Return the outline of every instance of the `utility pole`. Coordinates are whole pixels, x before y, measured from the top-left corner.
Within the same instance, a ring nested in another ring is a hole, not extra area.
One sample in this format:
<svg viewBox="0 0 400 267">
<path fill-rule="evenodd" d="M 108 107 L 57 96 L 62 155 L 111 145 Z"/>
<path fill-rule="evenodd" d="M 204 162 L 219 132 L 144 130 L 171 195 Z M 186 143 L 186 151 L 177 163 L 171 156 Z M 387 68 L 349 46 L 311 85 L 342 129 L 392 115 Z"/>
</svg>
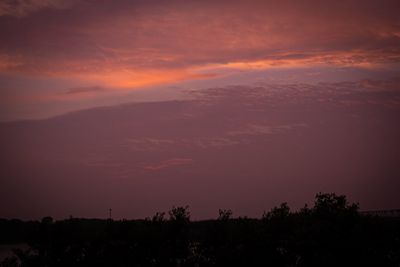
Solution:
<svg viewBox="0 0 400 267">
<path fill-rule="evenodd" d="M 112 210 L 110 207 L 109 212 L 109 219 L 112 220 Z"/>
</svg>

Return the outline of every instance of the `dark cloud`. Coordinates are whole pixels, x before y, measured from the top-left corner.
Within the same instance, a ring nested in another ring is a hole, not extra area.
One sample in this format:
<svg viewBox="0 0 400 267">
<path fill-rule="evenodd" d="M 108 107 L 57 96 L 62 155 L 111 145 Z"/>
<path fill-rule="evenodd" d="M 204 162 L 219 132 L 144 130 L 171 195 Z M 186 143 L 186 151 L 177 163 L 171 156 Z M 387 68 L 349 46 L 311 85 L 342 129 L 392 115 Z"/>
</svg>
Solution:
<svg viewBox="0 0 400 267">
<path fill-rule="evenodd" d="M 3 0 L 0 4 L 0 16 L 6 16 L 21 17 L 28 16 L 43 9 L 64 9 L 69 8 L 78 2 L 80 0 Z"/>
</svg>

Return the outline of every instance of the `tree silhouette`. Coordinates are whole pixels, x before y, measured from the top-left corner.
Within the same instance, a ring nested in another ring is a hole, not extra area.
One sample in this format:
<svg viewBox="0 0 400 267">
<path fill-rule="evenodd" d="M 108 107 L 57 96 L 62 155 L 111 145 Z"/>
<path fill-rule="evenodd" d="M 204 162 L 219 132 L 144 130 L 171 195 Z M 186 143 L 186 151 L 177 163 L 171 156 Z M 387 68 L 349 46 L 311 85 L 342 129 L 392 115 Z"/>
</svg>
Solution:
<svg viewBox="0 0 400 267">
<path fill-rule="evenodd" d="M 313 212 L 316 215 L 320 217 L 326 217 L 342 215 L 357 215 L 359 208 L 359 204 L 355 203 L 349 204 L 345 195 L 337 195 L 334 193 L 323 193 L 319 192 L 315 197 Z"/>
<path fill-rule="evenodd" d="M 151 219 L 152 222 L 156 222 L 160 223 L 165 221 L 166 220 L 165 217 L 165 212 L 156 212 L 155 216 L 154 214 L 153 217 Z"/>
<path fill-rule="evenodd" d="M 171 221 L 187 223 L 190 222 L 190 217 L 189 206 L 181 207 L 175 207 L 175 206 L 169 211 L 170 221 Z"/>
<path fill-rule="evenodd" d="M 275 207 L 273 208 L 267 213 L 264 212 L 263 217 L 264 220 L 279 219 L 283 219 L 289 216 L 290 214 L 290 208 L 286 202 L 282 203 L 281 203 L 279 207 Z"/>
<path fill-rule="evenodd" d="M 229 220 L 231 217 L 233 213 L 232 210 L 228 209 L 219 209 L 219 213 L 218 220 L 225 221 Z"/>
<path fill-rule="evenodd" d="M 125 266 L 179 266 L 183 267 L 202 266 L 275 266 L 279 267 L 294 266 L 374 266 L 390 267 L 400 266 L 400 218 L 387 218 L 367 216 L 358 213 L 358 204 L 349 203 L 344 195 L 320 193 L 315 196 L 315 201 L 313 207 L 306 206 L 297 212 L 291 212 L 287 203 L 274 207 L 260 219 L 243 217 L 231 218 L 232 210 L 220 208 L 218 220 L 190 221 L 189 206 L 173 207 L 168 213 L 170 218 L 165 220 L 165 213 L 157 212 L 151 219 L 141 220 L 110 220 L 72 218 L 66 220 L 54 221 L 48 217 L 40 221 L 24 221 L 0 219 L 0 244 L 29 244 L 28 248 L 14 249 L 14 256 L 1 262 L 0 267 L 34 267 L 38 266 L 59 267 L 110 266 L 120 267 Z"/>
</svg>

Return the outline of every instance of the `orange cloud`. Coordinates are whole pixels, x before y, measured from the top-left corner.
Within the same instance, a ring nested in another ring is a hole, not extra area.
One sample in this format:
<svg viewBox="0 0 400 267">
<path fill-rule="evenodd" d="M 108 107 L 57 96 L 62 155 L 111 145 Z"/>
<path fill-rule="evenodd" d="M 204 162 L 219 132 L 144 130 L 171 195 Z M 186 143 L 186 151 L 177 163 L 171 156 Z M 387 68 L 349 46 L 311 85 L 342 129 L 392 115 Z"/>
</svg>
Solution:
<svg viewBox="0 0 400 267">
<path fill-rule="evenodd" d="M 156 85 L 165 84 L 181 81 L 188 80 L 203 79 L 215 77 L 217 75 L 205 73 L 205 74 L 191 72 L 190 69 L 183 68 L 179 69 L 143 70 L 117 70 L 104 73 L 85 74 L 81 76 L 81 79 L 85 79 L 92 80 L 96 83 L 100 83 L 106 86 L 109 86 L 115 88 L 130 89 L 139 88 Z"/>
</svg>

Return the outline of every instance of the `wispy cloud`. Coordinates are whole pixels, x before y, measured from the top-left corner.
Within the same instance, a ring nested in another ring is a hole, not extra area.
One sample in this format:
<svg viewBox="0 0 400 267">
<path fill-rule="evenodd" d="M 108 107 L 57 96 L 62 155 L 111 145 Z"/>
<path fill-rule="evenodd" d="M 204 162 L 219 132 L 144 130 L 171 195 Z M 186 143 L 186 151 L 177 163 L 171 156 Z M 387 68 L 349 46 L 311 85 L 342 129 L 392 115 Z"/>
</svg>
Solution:
<svg viewBox="0 0 400 267">
<path fill-rule="evenodd" d="M 193 159 L 183 158 L 174 158 L 166 160 L 157 163 L 145 164 L 143 168 L 146 170 L 153 171 L 157 171 L 168 168 L 176 166 L 192 164 L 193 163 Z"/>
<path fill-rule="evenodd" d="M 99 92 L 107 90 L 106 89 L 102 87 L 98 86 L 91 86 L 89 87 L 81 87 L 71 88 L 65 91 L 64 94 L 71 95 L 80 94 L 95 93 Z"/>
<path fill-rule="evenodd" d="M 264 135 L 280 133 L 286 131 L 295 129 L 301 127 L 307 127 L 307 124 L 303 123 L 292 123 L 294 124 L 276 125 L 265 125 L 253 124 L 249 124 L 240 129 L 229 131 L 227 134 L 231 136 L 254 135 Z"/>
</svg>

